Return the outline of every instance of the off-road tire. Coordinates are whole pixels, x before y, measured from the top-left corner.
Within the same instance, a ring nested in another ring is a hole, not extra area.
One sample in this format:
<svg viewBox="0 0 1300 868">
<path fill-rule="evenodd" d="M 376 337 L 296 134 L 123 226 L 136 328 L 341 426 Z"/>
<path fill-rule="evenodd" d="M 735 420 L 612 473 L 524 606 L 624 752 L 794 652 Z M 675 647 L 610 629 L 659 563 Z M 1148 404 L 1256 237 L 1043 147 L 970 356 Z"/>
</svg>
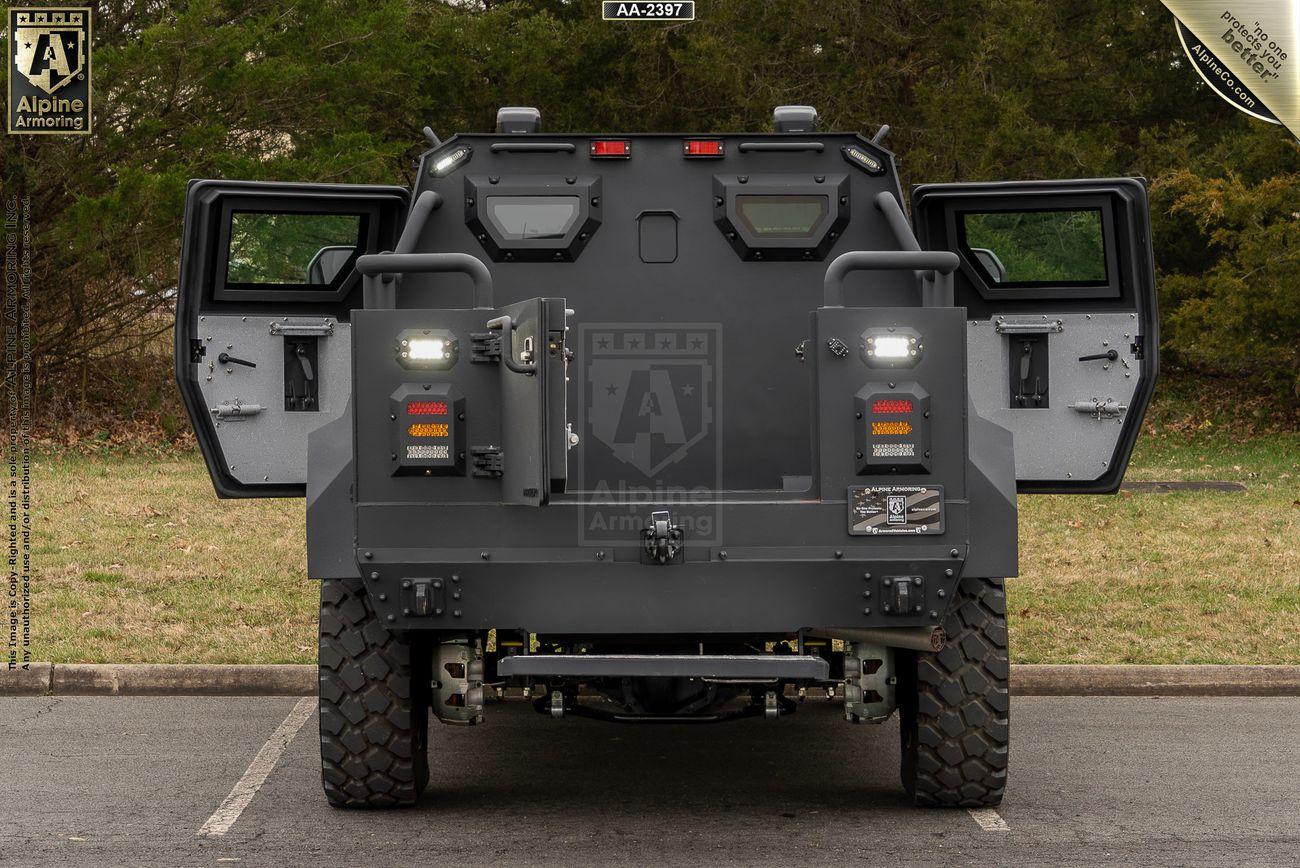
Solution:
<svg viewBox="0 0 1300 868">
<path fill-rule="evenodd" d="M 323 787 L 329 804 L 338 808 L 389 807 L 414 804 L 428 782 L 427 738 L 431 653 L 428 645 L 414 637 L 388 631 L 374 611 L 360 579 L 321 580 L 319 664 L 320 733 Z"/>
<path fill-rule="evenodd" d="M 1002 579 L 962 578 L 953 607 L 944 624 L 948 642 L 940 652 L 900 656 L 899 702 L 903 785 L 920 806 L 985 807 L 1000 805 L 1006 786 L 1008 758 L 1009 668 L 1007 644 L 1006 602 Z"/>
</svg>

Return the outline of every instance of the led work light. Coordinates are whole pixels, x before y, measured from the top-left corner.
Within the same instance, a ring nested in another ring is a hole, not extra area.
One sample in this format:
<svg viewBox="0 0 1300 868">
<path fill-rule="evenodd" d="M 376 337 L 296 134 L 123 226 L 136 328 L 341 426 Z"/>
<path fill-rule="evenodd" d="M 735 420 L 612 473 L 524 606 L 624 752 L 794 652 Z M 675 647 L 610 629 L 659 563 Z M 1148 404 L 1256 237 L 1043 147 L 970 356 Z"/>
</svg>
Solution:
<svg viewBox="0 0 1300 868">
<path fill-rule="evenodd" d="M 921 358 L 923 347 L 919 333 L 912 329 L 903 327 L 888 327 L 868 330 L 861 335 L 860 348 L 863 359 L 869 367 L 913 367 Z"/>
<path fill-rule="evenodd" d="M 444 330 L 427 329 L 405 331 L 398 336 L 396 347 L 398 360 L 403 367 L 407 368 L 437 370 L 447 370 L 454 366 L 458 358 L 458 341 L 454 335 Z"/>
</svg>

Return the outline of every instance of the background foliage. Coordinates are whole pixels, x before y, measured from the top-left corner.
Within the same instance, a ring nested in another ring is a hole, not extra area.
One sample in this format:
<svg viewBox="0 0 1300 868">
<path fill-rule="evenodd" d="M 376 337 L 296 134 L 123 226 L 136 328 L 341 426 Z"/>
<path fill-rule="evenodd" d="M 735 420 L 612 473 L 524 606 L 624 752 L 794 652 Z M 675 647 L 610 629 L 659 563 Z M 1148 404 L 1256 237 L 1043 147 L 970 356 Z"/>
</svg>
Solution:
<svg viewBox="0 0 1300 868">
<path fill-rule="evenodd" d="M 546 128 L 558 131 L 651 130 L 712 131 L 766 128 L 774 104 L 816 104 L 827 129 L 895 128 L 889 144 L 902 156 L 904 182 L 1055 178 L 1140 174 L 1150 179 L 1167 361 L 1269 395 L 1257 405 L 1300 404 L 1300 147 L 1286 131 L 1239 114 L 1202 86 L 1178 46 L 1171 17 L 1157 0 L 916 0 L 700 0 L 697 23 L 664 25 L 602 23 L 596 0 L 521 0 L 447 3 L 434 0 L 107 0 L 98 4 L 94 57 L 95 135 L 89 138 L 5 137 L 0 144 L 4 186 L 33 196 L 39 375 L 46 413 L 84 418 L 94 410 L 120 417 L 151 409 L 167 435 L 177 430 L 166 349 L 186 181 L 198 177 L 346 182 L 409 181 L 425 123 L 441 133 L 489 129 L 498 105 L 525 104 L 541 107 Z"/>
</svg>

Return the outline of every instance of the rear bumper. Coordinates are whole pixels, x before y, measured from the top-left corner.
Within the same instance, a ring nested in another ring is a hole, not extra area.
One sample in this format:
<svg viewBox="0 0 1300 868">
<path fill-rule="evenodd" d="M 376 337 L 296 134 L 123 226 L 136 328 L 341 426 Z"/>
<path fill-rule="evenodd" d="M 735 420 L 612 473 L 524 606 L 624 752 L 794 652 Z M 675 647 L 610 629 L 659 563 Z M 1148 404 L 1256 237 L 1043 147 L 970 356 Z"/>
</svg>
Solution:
<svg viewBox="0 0 1300 868">
<path fill-rule="evenodd" d="M 613 552 L 600 561 L 589 549 L 574 552 L 582 561 L 508 562 L 494 554 L 488 561 L 448 563 L 413 557 L 413 551 L 361 551 L 360 570 L 374 605 L 391 629 L 475 632 L 492 628 L 556 635 L 676 635 L 707 636 L 782 635 L 810 629 L 920 627 L 941 624 L 962 572 L 964 549 L 909 552 L 909 556 L 886 559 L 848 557 L 774 561 L 747 560 L 740 552 L 706 561 L 653 565 L 618 560 Z"/>
</svg>

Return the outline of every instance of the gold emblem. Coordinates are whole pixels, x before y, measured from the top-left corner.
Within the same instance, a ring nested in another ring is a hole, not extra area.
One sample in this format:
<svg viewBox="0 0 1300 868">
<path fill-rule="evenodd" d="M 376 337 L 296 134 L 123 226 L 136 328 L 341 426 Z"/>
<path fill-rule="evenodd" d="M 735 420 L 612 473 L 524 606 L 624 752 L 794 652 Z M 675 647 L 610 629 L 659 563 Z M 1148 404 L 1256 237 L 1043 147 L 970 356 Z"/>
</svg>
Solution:
<svg viewBox="0 0 1300 868">
<path fill-rule="evenodd" d="M 13 37 L 16 69 L 31 83 L 51 95 L 84 73 L 86 62 L 87 13 L 82 10 L 16 10 L 16 24 Z"/>
<path fill-rule="evenodd" d="M 89 134 L 91 118 L 90 83 L 92 9 L 87 7 L 28 7 L 10 9 L 8 19 L 12 51 L 8 75 L 9 95 L 8 129 L 9 133 Z"/>
</svg>

